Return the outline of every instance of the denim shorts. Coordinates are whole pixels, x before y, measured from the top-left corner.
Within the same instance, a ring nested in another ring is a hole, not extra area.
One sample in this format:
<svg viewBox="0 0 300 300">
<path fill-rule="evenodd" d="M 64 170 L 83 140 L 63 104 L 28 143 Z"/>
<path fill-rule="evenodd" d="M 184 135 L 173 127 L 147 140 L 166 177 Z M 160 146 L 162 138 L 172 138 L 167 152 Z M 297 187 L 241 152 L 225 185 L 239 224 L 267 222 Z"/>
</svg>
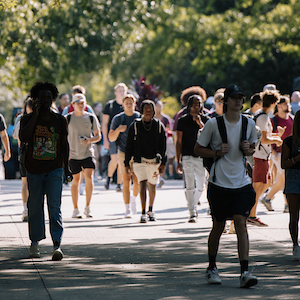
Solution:
<svg viewBox="0 0 300 300">
<path fill-rule="evenodd" d="M 291 193 L 296 194 L 300 194 L 300 169 L 286 169 L 285 172 L 285 183 L 284 194 L 289 194 Z"/>
</svg>

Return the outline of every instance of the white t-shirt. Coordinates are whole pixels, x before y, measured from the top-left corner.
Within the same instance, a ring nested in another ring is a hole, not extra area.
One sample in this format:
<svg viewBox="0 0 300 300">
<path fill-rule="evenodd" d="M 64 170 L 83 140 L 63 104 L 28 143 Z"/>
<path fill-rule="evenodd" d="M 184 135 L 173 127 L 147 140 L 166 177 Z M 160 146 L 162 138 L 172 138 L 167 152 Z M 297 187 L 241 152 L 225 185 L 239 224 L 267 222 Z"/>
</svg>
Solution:
<svg viewBox="0 0 300 300">
<path fill-rule="evenodd" d="M 100 131 L 100 125 L 98 120 L 95 115 L 84 111 L 84 114 L 81 116 L 76 116 L 73 112 L 64 116 L 67 120 L 69 114 L 71 117 L 68 128 L 68 139 L 70 147 L 70 159 L 82 160 L 90 157 L 94 157 L 94 150 L 92 144 L 82 145 L 80 138 L 80 136 L 90 137 L 94 136 L 92 134 L 93 131 L 98 130 Z M 93 118 L 93 125 L 92 125 L 90 117 L 91 115 Z"/>
<path fill-rule="evenodd" d="M 262 114 L 258 116 L 256 120 L 256 124 L 260 129 L 262 132 L 265 131 L 267 132 L 267 136 L 271 136 L 272 135 L 273 127 L 270 119 L 267 114 Z M 271 144 L 267 145 L 268 144 L 264 144 L 258 143 L 256 146 L 254 155 L 253 156 L 253 157 L 266 160 L 271 152 Z"/>
<path fill-rule="evenodd" d="M 221 158 L 212 166 L 209 178 L 209 182 L 221 187 L 238 189 L 251 183 L 249 176 L 247 175 L 242 151 L 240 150 L 240 146 L 242 130 L 242 118 L 235 124 L 229 123 L 224 115 L 223 115 L 226 128 L 227 138 L 227 142 L 229 145 L 229 152 Z M 210 146 L 213 150 L 221 150 L 222 139 L 218 127 L 216 118 L 211 118 L 205 125 L 197 141 L 198 144 L 204 147 Z M 255 122 L 251 119 L 248 118 L 247 129 L 247 139 L 251 144 L 255 143 L 257 139 L 256 135 Z M 215 181 L 213 181 L 213 176 L 215 173 Z"/>
</svg>

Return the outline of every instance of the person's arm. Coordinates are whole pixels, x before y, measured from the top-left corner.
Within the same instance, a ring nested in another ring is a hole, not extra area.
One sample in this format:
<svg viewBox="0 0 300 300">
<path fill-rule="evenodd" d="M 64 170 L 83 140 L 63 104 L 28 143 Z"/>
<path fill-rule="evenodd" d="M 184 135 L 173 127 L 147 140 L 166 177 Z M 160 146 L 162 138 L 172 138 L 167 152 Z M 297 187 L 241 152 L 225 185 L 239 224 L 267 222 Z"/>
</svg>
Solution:
<svg viewBox="0 0 300 300">
<path fill-rule="evenodd" d="M 119 134 L 126 131 L 127 127 L 127 125 L 119 125 L 115 130 L 111 129 L 110 130 L 108 134 L 109 141 L 112 142 L 116 141 L 118 138 Z"/>
<path fill-rule="evenodd" d="M 176 159 L 177 165 L 176 170 L 178 174 L 182 174 L 182 167 L 181 163 L 182 149 L 182 140 L 183 132 L 177 130 L 176 133 L 177 137 L 176 146 Z"/>
<path fill-rule="evenodd" d="M 99 129 L 93 131 L 93 136 L 91 137 L 85 137 L 85 138 L 82 142 L 83 145 L 92 144 L 92 143 L 96 143 L 101 140 L 101 134 Z"/>
<path fill-rule="evenodd" d="M 103 147 L 104 145 L 105 149 L 109 149 L 110 147 L 109 141 L 108 138 L 108 127 L 109 119 L 109 115 L 105 114 L 103 114 L 102 119 L 102 125 L 103 141 Z"/>
<path fill-rule="evenodd" d="M 9 140 L 6 129 L 5 129 L 1 131 L 1 139 L 5 150 L 4 157 L 4 162 L 7 162 L 11 157 L 11 152 L 10 147 Z"/>
<path fill-rule="evenodd" d="M 134 147 L 134 126 L 135 122 L 133 122 L 130 126 L 128 132 L 126 144 L 125 151 L 125 161 L 124 161 L 126 172 L 127 174 L 131 174 L 130 166 L 129 163 L 134 153 L 133 151 Z"/>
<path fill-rule="evenodd" d="M 62 116 L 58 116 L 63 118 L 62 122 L 63 126 L 62 134 L 61 139 L 61 146 L 63 159 L 64 171 L 65 181 L 67 182 L 71 182 L 73 177 L 72 178 L 72 174 L 69 168 L 69 145 L 67 135 L 68 137 L 68 127 L 67 120 Z"/>
<path fill-rule="evenodd" d="M 197 141 L 194 147 L 194 152 L 197 156 L 211 158 L 217 157 L 218 158 L 223 157 L 229 150 L 229 145 L 227 144 L 222 144 L 220 150 L 215 150 L 205 147 L 201 146 Z"/>
<path fill-rule="evenodd" d="M 290 154 L 290 149 L 285 142 L 282 146 L 281 151 L 281 165 L 282 169 L 287 169 L 292 167 L 292 166 L 300 161 L 300 154 L 296 156 L 291 158 L 291 159 L 289 158 Z"/>
</svg>

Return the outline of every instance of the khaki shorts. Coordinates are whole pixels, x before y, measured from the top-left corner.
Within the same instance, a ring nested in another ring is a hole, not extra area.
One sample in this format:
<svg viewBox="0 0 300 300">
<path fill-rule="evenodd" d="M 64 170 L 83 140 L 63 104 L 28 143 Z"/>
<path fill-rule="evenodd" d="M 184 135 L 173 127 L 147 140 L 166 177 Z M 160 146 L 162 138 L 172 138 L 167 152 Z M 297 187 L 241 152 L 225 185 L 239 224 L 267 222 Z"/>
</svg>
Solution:
<svg viewBox="0 0 300 300">
<path fill-rule="evenodd" d="M 157 184 L 159 176 L 159 170 L 160 164 L 156 164 L 156 158 L 152 159 L 150 159 L 142 158 L 142 159 L 141 163 L 138 163 L 134 162 L 133 165 L 133 170 L 135 174 L 137 177 L 139 184 L 142 180 L 143 181 L 147 180 L 149 184 L 155 185 Z"/>
<path fill-rule="evenodd" d="M 120 170 L 121 174 L 126 174 L 125 161 L 124 163 L 125 159 L 125 153 L 119 150 L 118 151 L 118 163 Z M 129 163 L 129 165 L 131 169 L 132 171 L 133 169 L 133 165 L 132 167 L 133 162 L 133 158 L 132 158 Z"/>
</svg>

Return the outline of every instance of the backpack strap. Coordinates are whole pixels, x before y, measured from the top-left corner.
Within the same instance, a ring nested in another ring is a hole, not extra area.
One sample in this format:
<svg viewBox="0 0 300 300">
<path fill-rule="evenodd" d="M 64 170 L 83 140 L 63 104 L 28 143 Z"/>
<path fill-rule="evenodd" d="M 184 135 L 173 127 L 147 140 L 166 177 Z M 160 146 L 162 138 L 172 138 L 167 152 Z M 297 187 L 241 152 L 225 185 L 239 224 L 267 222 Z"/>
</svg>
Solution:
<svg viewBox="0 0 300 300">
<path fill-rule="evenodd" d="M 226 128 L 223 116 L 217 116 L 216 118 L 219 131 L 220 134 L 222 139 L 222 143 L 227 143 L 227 137 Z"/>
<path fill-rule="evenodd" d="M 94 116 L 92 115 L 89 116 L 91 124 L 91 128 L 93 131 L 93 126 Z"/>
<path fill-rule="evenodd" d="M 241 141 L 247 140 L 247 132 L 248 118 L 242 115 L 242 128 Z"/>
</svg>

